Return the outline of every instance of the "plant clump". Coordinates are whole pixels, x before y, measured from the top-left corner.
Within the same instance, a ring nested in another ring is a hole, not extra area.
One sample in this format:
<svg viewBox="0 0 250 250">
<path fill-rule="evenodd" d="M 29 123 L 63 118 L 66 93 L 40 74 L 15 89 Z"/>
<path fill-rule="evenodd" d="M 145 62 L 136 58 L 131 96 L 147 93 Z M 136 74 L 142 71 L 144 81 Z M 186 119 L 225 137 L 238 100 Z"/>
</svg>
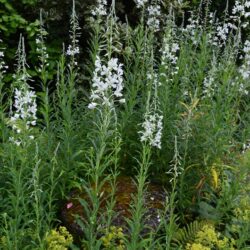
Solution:
<svg viewBox="0 0 250 250">
<path fill-rule="evenodd" d="M 73 238 L 71 234 L 69 233 L 65 227 L 60 226 L 58 229 L 59 230 L 51 230 L 46 236 L 45 240 L 47 244 L 47 249 L 52 250 L 67 250 L 69 246 L 73 243 Z"/>
</svg>

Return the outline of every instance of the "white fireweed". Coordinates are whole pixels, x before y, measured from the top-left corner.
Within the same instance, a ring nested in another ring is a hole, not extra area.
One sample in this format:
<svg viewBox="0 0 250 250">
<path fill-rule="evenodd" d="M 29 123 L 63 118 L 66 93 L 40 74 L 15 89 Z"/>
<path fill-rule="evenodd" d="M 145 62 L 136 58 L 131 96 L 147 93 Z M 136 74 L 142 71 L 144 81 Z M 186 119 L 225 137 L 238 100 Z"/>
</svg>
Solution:
<svg viewBox="0 0 250 250">
<path fill-rule="evenodd" d="M 43 26 L 43 22 L 44 21 L 40 20 L 40 27 L 38 37 L 36 39 L 36 47 L 37 45 L 36 51 L 38 54 L 38 56 L 40 63 L 38 70 L 40 72 L 46 68 L 48 66 L 49 66 L 48 60 L 49 56 L 47 52 L 47 49 L 44 41 L 46 36 L 47 36 L 47 33 Z"/>
<path fill-rule="evenodd" d="M 123 96 L 122 92 L 123 88 L 123 73 L 122 64 L 118 63 L 118 58 L 112 58 L 108 61 L 107 65 L 103 65 L 98 55 L 95 62 L 95 69 L 92 82 L 92 92 L 90 97 L 91 103 L 87 106 L 91 109 L 94 109 L 98 104 L 102 105 L 106 105 L 111 107 L 115 101 L 120 101 L 118 102 L 125 103 L 125 99 L 122 98 Z"/>
<path fill-rule="evenodd" d="M 179 154 L 178 145 L 177 136 L 175 136 L 175 141 L 174 154 L 173 158 L 171 162 L 171 169 L 166 173 L 169 174 L 173 177 L 170 180 L 171 183 L 177 180 L 178 176 L 180 176 L 184 169 L 182 167 L 182 159 L 180 155 Z"/>
<path fill-rule="evenodd" d="M 9 67 L 5 64 L 4 59 L 4 52 L 2 51 L 0 51 L 0 80 L 1 80 L 4 74 L 8 68 Z M 0 41 L 1 43 L 1 39 Z"/>
<path fill-rule="evenodd" d="M 15 89 L 14 98 L 15 99 L 14 104 L 14 111 L 11 111 L 12 115 L 10 119 L 10 124 L 15 134 L 9 138 L 9 141 L 18 146 L 19 146 L 27 140 L 32 140 L 34 139 L 34 135 L 30 134 L 31 127 L 36 125 L 37 117 L 36 115 L 37 111 L 36 96 L 35 92 L 31 90 L 26 86 L 26 88 L 16 89 L 18 88 Z M 25 138 L 21 135 L 23 134 L 26 135 Z"/>
<path fill-rule="evenodd" d="M 243 154 L 250 149 L 250 140 L 247 140 L 243 145 L 241 154 L 242 153 Z"/>
<path fill-rule="evenodd" d="M 42 63 L 46 64 L 47 62 L 48 56 L 49 58 L 47 51 L 47 49 L 45 45 L 43 39 L 44 39 L 40 34 L 40 37 L 36 39 L 37 48 L 36 50 L 38 54 L 39 52 L 39 58 Z"/>
<path fill-rule="evenodd" d="M 240 29 L 246 29 L 249 25 L 250 10 L 249 12 L 250 5 L 250 1 L 245 0 L 247 1 L 235 1 L 235 4 L 232 10 L 232 15 L 230 15 L 229 19 L 227 19 L 217 23 L 215 33 L 213 39 L 213 45 L 221 47 L 225 45 L 228 39 L 230 33 L 237 34 L 234 32 Z M 236 37 L 234 38 L 240 41 L 241 37 L 241 32 L 238 32 Z"/>
<path fill-rule="evenodd" d="M 233 21 L 233 18 L 228 20 L 225 23 L 224 19 L 222 23 L 219 22 L 214 25 L 215 27 L 215 29 L 213 33 L 212 32 L 212 37 L 210 37 L 210 42 L 215 46 L 224 47 L 229 37 L 230 33 L 237 30 L 238 28 L 236 22 Z"/>
<path fill-rule="evenodd" d="M 217 41 L 218 41 L 218 40 L 222 42 L 223 45 L 227 39 L 229 33 L 230 27 L 231 26 L 227 23 L 225 23 L 221 26 L 218 26 L 216 30 L 216 35 L 214 40 Z"/>
<path fill-rule="evenodd" d="M 17 89 L 16 87 L 15 91 L 14 100 L 15 98 L 14 107 L 15 109 L 14 114 L 11 118 L 11 122 L 13 125 L 13 129 L 17 130 L 17 129 L 21 130 L 16 126 L 17 122 L 21 120 L 25 121 L 25 128 L 28 129 L 32 126 L 35 126 L 36 124 L 37 117 L 36 116 L 37 111 L 36 96 L 35 92 L 31 90 L 27 89 Z"/>
<path fill-rule="evenodd" d="M 8 67 L 5 63 L 3 57 L 4 59 L 4 52 L 1 52 L 0 50 L 0 78 L 1 80 L 1 76 L 5 73 L 6 73 L 6 69 L 8 69 Z"/>
<path fill-rule="evenodd" d="M 214 96 L 214 94 L 218 87 L 216 84 L 215 80 L 216 80 L 215 78 L 218 72 L 218 65 L 216 56 L 214 55 L 212 60 L 211 63 L 211 68 L 206 76 L 203 81 L 203 98 L 207 98 L 206 97 L 210 98 Z"/>
<path fill-rule="evenodd" d="M 243 65 L 239 68 L 239 72 L 244 80 L 246 80 L 250 78 L 250 41 L 247 40 L 244 45 L 243 51 L 245 54 L 244 61 Z"/>
<path fill-rule="evenodd" d="M 161 141 L 163 125 L 163 116 L 159 114 L 154 112 L 154 113 L 145 114 L 144 121 L 142 124 L 143 131 L 138 132 L 141 134 L 141 139 L 140 137 L 141 142 L 148 142 L 150 145 L 158 148 L 161 149 Z"/>
<path fill-rule="evenodd" d="M 245 55 L 244 57 L 244 61 L 242 65 L 240 67 L 238 71 L 241 76 L 242 80 L 236 79 L 239 81 L 238 84 L 239 92 L 242 94 L 248 95 L 249 94 L 249 90 L 248 90 L 250 86 L 249 84 L 250 76 L 250 41 L 248 40 L 247 40 L 244 45 L 243 51 Z"/>
<path fill-rule="evenodd" d="M 32 126 L 36 125 L 37 118 L 36 114 L 37 112 L 36 95 L 34 91 L 33 92 L 27 82 L 31 81 L 30 76 L 27 71 L 26 55 L 25 50 L 24 38 L 21 35 L 20 39 L 17 52 L 17 68 L 15 73 L 13 77 L 15 85 L 14 94 L 14 104 L 10 108 L 10 115 L 9 124 L 13 130 L 13 136 L 8 139 L 18 146 L 24 144 L 29 140 L 35 137 L 31 134 L 30 134 Z"/>
<path fill-rule="evenodd" d="M 107 0 L 97 0 L 97 3 L 95 7 L 91 12 L 92 15 L 95 16 L 106 16 L 107 14 Z"/>
<path fill-rule="evenodd" d="M 177 65 L 178 57 L 178 55 L 180 48 L 179 44 L 177 40 L 174 35 L 176 31 L 174 24 L 172 22 L 168 24 L 169 28 L 166 30 L 163 38 L 162 46 L 160 50 L 161 54 L 161 64 L 159 72 L 160 78 L 161 81 L 169 83 L 173 81 L 174 75 L 178 74 L 179 68 Z"/>
<path fill-rule="evenodd" d="M 208 97 L 212 97 L 214 93 L 214 83 L 215 79 L 214 79 L 213 75 L 209 75 L 205 77 L 203 81 L 203 96 L 204 94 L 203 98 Z"/>
<path fill-rule="evenodd" d="M 197 45 L 199 42 L 202 36 L 201 34 L 202 27 L 200 23 L 199 22 L 198 18 L 191 12 L 191 16 L 188 20 L 188 23 L 185 28 L 182 28 L 183 35 L 187 37 L 191 40 L 194 45 Z"/>
<path fill-rule="evenodd" d="M 70 20 L 70 39 L 71 43 L 68 47 L 66 53 L 66 55 L 70 56 L 72 61 L 71 67 L 72 66 L 77 65 L 77 63 L 75 60 L 75 56 L 80 53 L 80 50 L 78 45 L 79 41 L 80 33 L 79 34 L 80 28 L 78 18 L 75 8 L 75 1 L 73 1 L 73 6 L 71 15 Z"/>
<path fill-rule="evenodd" d="M 246 17 L 246 18 L 250 16 L 250 12 L 246 9 L 250 8 L 250 1 L 246 0 L 246 1 L 241 2 L 237 0 L 236 2 L 235 0 L 235 4 L 233 8 L 232 13 L 233 15 L 237 15 L 238 13 L 238 15 Z"/>
<path fill-rule="evenodd" d="M 140 137 L 141 142 L 146 142 L 150 145 L 159 149 L 161 149 L 161 143 L 163 124 L 163 117 L 159 108 L 158 93 L 158 87 L 161 85 L 158 78 L 158 74 L 154 72 L 148 74 L 147 77 L 148 82 L 152 83 L 152 89 L 154 93 L 152 97 L 152 101 L 148 108 L 147 109 L 144 116 L 144 121 L 142 124 L 142 131 L 139 131 Z"/>
<path fill-rule="evenodd" d="M 66 50 L 66 55 L 70 56 L 74 56 L 80 53 L 79 47 L 78 46 L 74 48 L 73 47 L 72 45 L 69 45 L 67 51 Z"/>
<path fill-rule="evenodd" d="M 158 5 L 150 5 L 150 7 L 149 5 L 147 9 L 148 15 L 148 17 L 147 24 L 150 29 L 155 32 L 160 30 L 160 25 L 161 7 Z"/>
<path fill-rule="evenodd" d="M 145 5 L 146 4 L 148 3 L 148 0 L 135 0 L 136 6 L 138 8 L 143 8 Z"/>
<path fill-rule="evenodd" d="M 161 65 L 164 69 L 165 71 L 169 70 L 170 65 L 171 66 L 172 72 L 168 72 L 171 73 L 173 75 L 177 74 L 179 69 L 176 65 L 177 63 L 178 58 L 177 54 L 180 49 L 179 44 L 175 42 L 172 42 L 170 38 L 169 40 L 169 37 L 164 37 L 163 42 L 163 46 L 161 50 L 162 55 L 161 58 Z M 164 72 L 163 74 L 165 74 Z"/>
<path fill-rule="evenodd" d="M 156 90 L 157 91 L 158 86 L 161 86 L 161 83 L 158 78 L 158 74 L 155 72 L 151 73 L 148 73 L 147 75 L 147 79 L 148 81 L 153 83 L 153 90 Z"/>
</svg>

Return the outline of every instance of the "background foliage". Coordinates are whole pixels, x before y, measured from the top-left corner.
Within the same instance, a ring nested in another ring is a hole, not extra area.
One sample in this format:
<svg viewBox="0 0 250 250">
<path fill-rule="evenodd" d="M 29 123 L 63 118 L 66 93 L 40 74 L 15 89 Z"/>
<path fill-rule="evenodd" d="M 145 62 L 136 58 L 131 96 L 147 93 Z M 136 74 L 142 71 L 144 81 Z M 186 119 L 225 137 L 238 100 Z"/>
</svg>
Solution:
<svg viewBox="0 0 250 250">
<path fill-rule="evenodd" d="M 8 48 L 7 52 L 7 60 L 9 61 L 14 57 L 20 32 L 25 36 L 29 46 L 27 51 L 29 55 L 29 61 L 31 68 L 37 61 L 37 56 L 34 50 L 35 39 L 39 26 L 39 15 L 41 9 L 42 11 L 45 25 L 47 30 L 50 35 L 47 42 L 48 50 L 51 57 L 52 65 L 54 59 L 57 59 L 62 50 L 62 43 L 68 43 L 69 18 L 71 10 L 72 0 L 15 0 L 11 1 L 7 0 L 0 0 L 0 36 L 4 43 L 3 45 Z M 76 8 L 79 14 L 79 22 L 82 32 L 81 44 L 83 49 L 87 47 L 87 43 L 90 37 L 89 30 L 89 26 L 87 20 L 89 16 L 90 9 L 94 3 L 92 0 L 76 0 Z M 118 17 L 125 21 L 126 17 L 131 24 L 138 22 L 139 17 L 133 0 L 118 0 L 116 3 L 116 9 Z M 187 13 L 199 5 L 201 1 L 195 0 L 180 1 L 164 0 L 166 11 L 171 4 L 176 10 L 179 10 L 180 17 L 183 11 Z M 217 10 L 218 13 L 222 13 L 225 8 L 227 1 L 221 0 L 217 1 L 212 1 L 212 9 Z M 229 8 L 231 8 L 233 1 L 229 0 Z M 207 4 L 205 0 L 203 5 Z M 82 51 L 85 55 L 86 51 Z"/>
</svg>

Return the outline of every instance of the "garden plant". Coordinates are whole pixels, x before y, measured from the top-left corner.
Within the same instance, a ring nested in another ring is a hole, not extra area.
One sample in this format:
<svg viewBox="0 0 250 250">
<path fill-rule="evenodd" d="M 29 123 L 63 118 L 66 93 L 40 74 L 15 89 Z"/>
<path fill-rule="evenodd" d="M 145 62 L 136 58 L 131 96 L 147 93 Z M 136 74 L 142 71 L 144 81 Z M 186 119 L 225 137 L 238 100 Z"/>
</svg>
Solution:
<svg viewBox="0 0 250 250">
<path fill-rule="evenodd" d="M 32 35 L 20 34 L 15 57 L 8 50 L 8 27 L 0 35 L 0 245 L 0 249 L 7 250 L 37 249 L 62 250 L 73 249 L 96 250 L 100 249 L 157 250 L 217 250 L 250 249 L 250 39 L 248 30 L 250 25 L 250 0 L 238 0 L 226 5 L 222 12 L 214 11 L 218 5 L 209 0 L 193 1 L 193 8 L 189 8 L 188 1 L 134 0 L 137 18 L 135 22 L 117 15 L 116 1 L 98 0 L 89 9 L 86 24 L 89 34 L 84 44 L 88 47 L 81 47 L 83 27 L 79 24 L 77 4 L 73 0 L 69 26 L 68 38 L 56 50 L 61 52 L 58 57 L 47 46 L 49 35 L 42 9 L 36 21 L 29 24 L 16 13 L 8 1 L 0 0 L 18 21 Z M 3 24 L 7 27 L 14 20 L 0 17 L 0 32 Z M 36 2 L 22 0 L 24 4 Z M 16 31 L 16 26 L 12 26 L 12 33 Z"/>
</svg>

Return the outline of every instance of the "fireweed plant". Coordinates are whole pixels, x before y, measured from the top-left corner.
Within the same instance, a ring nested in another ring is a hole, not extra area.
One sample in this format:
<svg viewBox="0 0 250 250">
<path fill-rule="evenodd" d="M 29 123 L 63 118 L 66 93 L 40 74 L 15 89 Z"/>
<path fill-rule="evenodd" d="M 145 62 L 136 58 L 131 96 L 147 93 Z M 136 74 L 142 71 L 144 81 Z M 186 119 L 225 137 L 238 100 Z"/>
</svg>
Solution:
<svg viewBox="0 0 250 250">
<path fill-rule="evenodd" d="M 47 34 L 41 13 L 40 28 L 36 40 L 38 63 L 36 77 L 30 76 L 24 38 L 21 34 L 16 55 L 15 72 L 11 72 L 4 60 L 8 48 L 4 48 L 0 38 L 0 177 L 0 249 L 18 250 L 24 249 L 73 249 L 230 249 L 247 249 L 249 245 L 249 199 L 244 198 L 249 191 L 247 185 L 249 179 L 250 101 L 250 41 L 248 35 L 250 16 L 250 0 L 235 1 L 233 9 L 226 8 L 221 18 L 209 10 L 210 1 L 204 1 L 199 8 L 186 15 L 181 23 L 172 8 L 166 10 L 162 1 L 135 0 L 135 6 L 140 17 L 138 24 L 131 26 L 127 19 L 124 24 L 115 14 L 115 0 L 110 4 L 105 0 L 99 0 L 90 8 L 88 23 L 91 30 L 89 37 L 89 58 L 81 58 L 80 30 L 74 0 L 70 20 L 69 41 L 62 45 L 62 53 L 57 63 L 57 76 L 52 80 L 48 73 L 50 54 L 46 47 Z M 124 175 L 133 178 L 137 192 L 128 195 L 131 201 L 124 228 L 118 230 L 113 224 L 114 218 L 121 216 L 115 212 L 117 178 Z M 157 217 L 157 227 L 153 230 L 146 224 L 148 209 L 145 205 L 146 193 L 152 182 L 165 189 L 165 200 L 162 210 Z M 85 194 L 79 198 L 81 213 L 73 215 L 82 233 L 74 236 L 74 242 L 68 225 L 62 225 L 60 211 L 73 205 L 67 201 L 73 191 Z M 107 195 L 104 189 L 106 185 L 111 186 Z M 209 235 L 204 243 L 201 235 Z M 9 79 L 10 72 L 14 76 Z"/>
<path fill-rule="evenodd" d="M 112 224 L 112 218 L 114 218 L 113 208 L 115 203 L 114 197 L 115 191 L 116 179 L 118 172 L 119 154 L 121 146 L 121 140 L 120 133 L 118 129 L 117 112 L 117 106 L 122 105 L 125 101 L 123 94 L 123 65 L 116 56 L 113 50 L 115 46 L 113 39 L 117 28 L 114 20 L 116 19 L 113 4 L 108 15 L 106 11 L 106 1 L 100 1 L 95 9 L 91 12 L 93 16 L 90 20 L 96 20 L 96 25 L 94 26 L 93 41 L 91 45 L 92 54 L 95 55 L 93 62 L 93 72 L 91 75 L 91 85 L 89 101 L 87 108 L 89 111 L 91 121 L 90 124 L 92 128 L 87 136 L 90 143 L 90 147 L 86 156 L 87 161 L 83 164 L 87 178 L 84 182 L 84 190 L 87 195 L 88 202 L 82 199 L 79 200 L 83 207 L 85 218 L 77 218 L 80 226 L 85 236 L 82 240 L 82 247 L 89 249 L 100 249 L 102 243 L 97 234 L 108 233 Z M 103 188 L 106 183 L 109 183 L 111 190 L 108 197 L 102 197 L 104 192 Z M 105 199 L 106 205 L 106 209 L 100 213 L 101 203 Z M 100 25 L 104 25 L 104 30 L 101 30 Z"/>
</svg>

